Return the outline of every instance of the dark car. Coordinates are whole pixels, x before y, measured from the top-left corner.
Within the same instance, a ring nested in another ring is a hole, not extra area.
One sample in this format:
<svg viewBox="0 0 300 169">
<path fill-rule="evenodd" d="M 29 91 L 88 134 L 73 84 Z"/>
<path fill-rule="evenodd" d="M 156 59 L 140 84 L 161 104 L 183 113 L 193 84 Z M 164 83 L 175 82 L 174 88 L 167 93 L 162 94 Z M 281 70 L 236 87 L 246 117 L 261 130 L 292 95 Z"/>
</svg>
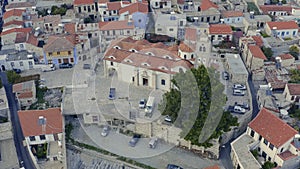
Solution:
<svg viewBox="0 0 300 169">
<path fill-rule="evenodd" d="M 129 144 L 131 147 L 135 147 L 135 146 L 141 137 L 142 136 L 138 134 L 134 134 L 132 138 L 129 142 Z"/>
<path fill-rule="evenodd" d="M 168 164 L 167 167 L 167 169 L 184 169 L 182 167 L 172 164 Z"/>
<path fill-rule="evenodd" d="M 68 68 L 72 68 L 74 66 L 72 64 L 68 63 L 63 63 L 59 65 L 60 70 L 61 69 Z"/>
<path fill-rule="evenodd" d="M 13 69 L 14 72 L 18 74 L 20 74 L 21 73 L 21 69 Z"/>
<path fill-rule="evenodd" d="M 222 74 L 222 78 L 225 80 L 229 80 L 229 76 L 228 72 L 224 71 Z"/>
</svg>

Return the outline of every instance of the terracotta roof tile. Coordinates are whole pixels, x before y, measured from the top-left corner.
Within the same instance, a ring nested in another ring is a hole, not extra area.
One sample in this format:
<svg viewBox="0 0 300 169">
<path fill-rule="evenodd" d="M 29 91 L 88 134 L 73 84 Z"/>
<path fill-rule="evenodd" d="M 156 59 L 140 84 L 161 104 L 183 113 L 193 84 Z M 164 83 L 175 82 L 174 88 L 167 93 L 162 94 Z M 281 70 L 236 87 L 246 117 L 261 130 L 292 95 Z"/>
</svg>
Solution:
<svg viewBox="0 0 300 169">
<path fill-rule="evenodd" d="M 36 37 L 35 38 L 33 34 L 29 34 L 28 38 L 26 42 L 29 44 L 36 46 L 38 46 L 38 39 Z"/>
<path fill-rule="evenodd" d="M 79 5 L 84 5 L 93 4 L 96 2 L 93 0 L 74 0 L 73 4 L 76 6 Z"/>
<path fill-rule="evenodd" d="M 289 151 L 286 151 L 278 155 L 281 159 L 285 161 L 296 157 L 298 156 L 293 154 Z"/>
<path fill-rule="evenodd" d="M 3 27 L 7 27 L 11 25 L 22 26 L 23 28 L 24 22 L 23 21 L 13 20 L 12 21 L 4 23 Z"/>
<path fill-rule="evenodd" d="M 264 108 L 262 108 L 259 113 L 248 125 L 249 127 L 259 134 L 265 139 L 275 146 L 277 148 L 281 146 L 294 137 L 298 132 L 290 126 L 284 122 L 276 116 Z"/>
<path fill-rule="evenodd" d="M 11 10 L 10 10 L 4 13 L 3 18 L 4 20 L 8 18 L 13 16 L 17 16 L 21 17 L 24 11 L 25 13 L 25 10 L 21 9 L 13 9 Z"/>
<path fill-rule="evenodd" d="M 182 6 L 185 2 L 185 0 L 177 0 L 177 4 L 182 4 Z"/>
<path fill-rule="evenodd" d="M 54 52 L 67 51 L 71 50 L 71 52 L 74 48 L 74 44 L 73 44 L 65 37 L 53 36 L 49 36 L 49 38 L 47 44 L 43 46 L 44 51 L 47 52 Z"/>
<path fill-rule="evenodd" d="M 222 14 L 223 18 L 236 17 L 243 17 L 243 12 L 239 11 L 223 11 Z"/>
<path fill-rule="evenodd" d="M 122 8 L 119 10 L 119 14 L 120 14 L 124 13 L 128 11 L 129 16 L 130 15 L 136 12 L 147 13 L 148 13 L 148 3 L 144 3 L 136 2 L 138 3 L 134 3 Z"/>
<path fill-rule="evenodd" d="M 214 166 L 210 166 L 203 169 L 219 169 L 221 168 L 217 165 L 212 165 Z"/>
<path fill-rule="evenodd" d="M 261 5 L 258 7 L 262 10 L 263 14 L 268 14 L 269 11 L 285 11 L 289 13 L 293 12 L 292 11 L 292 7 L 290 6 L 274 5 Z"/>
<path fill-rule="evenodd" d="M 278 29 L 276 30 L 289 29 L 299 29 L 299 27 L 295 21 L 282 21 L 280 22 L 269 22 L 265 23 L 270 27 L 268 28 L 273 29 L 275 27 Z"/>
<path fill-rule="evenodd" d="M 119 10 L 121 7 L 121 2 L 108 2 L 107 5 L 107 7 L 109 11 L 114 10 Z"/>
<path fill-rule="evenodd" d="M 27 38 L 27 33 L 17 33 L 15 40 L 15 43 L 22 43 L 26 42 Z"/>
<path fill-rule="evenodd" d="M 13 32 L 18 33 L 28 33 L 32 31 L 32 28 L 12 28 L 14 29 L 10 29 L 5 31 L 1 33 L 1 36 L 8 35 L 6 34 L 15 33 Z"/>
<path fill-rule="evenodd" d="M 262 47 L 264 43 L 261 37 L 262 36 L 252 36 L 253 40 L 255 41 L 257 46 Z"/>
<path fill-rule="evenodd" d="M 122 20 L 124 21 L 117 21 L 103 22 L 99 22 L 99 28 L 101 31 L 110 30 L 115 30 L 130 29 L 134 29 L 134 25 L 132 21 L 131 24 L 130 23 L 129 25 L 127 20 Z"/>
<path fill-rule="evenodd" d="M 8 11 L 12 9 L 21 8 L 25 8 L 23 9 L 27 8 L 30 8 L 36 5 L 33 4 L 35 3 L 27 2 L 19 2 L 17 3 L 11 3 L 5 6 L 5 9 Z"/>
<path fill-rule="evenodd" d="M 218 5 L 209 0 L 202 0 L 200 7 L 202 11 L 209 10 L 207 9 L 213 8 L 218 9 Z"/>
<path fill-rule="evenodd" d="M 265 60 L 267 60 L 266 56 L 264 54 L 259 46 L 255 45 L 249 45 L 248 47 L 253 56 L 253 57 Z"/>
<path fill-rule="evenodd" d="M 33 95 L 32 91 L 26 91 L 28 92 L 24 92 L 17 95 L 18 98 L 21 99 L 32 98 L 33 96 Z"/>
<path fill-rule="evenodd" d="M 197 41 L 197 29 L 193 28 L 186 28 L 185 31 L 185 40 L 192 41 Z"/>
<path fill-rule="evenodd" d="M 109 0 L 98 0 L 98 4 L 103 4 L 109 2 Z"/>
<path fill-rule="evenodd" d="M 75 34 L 76 33 L 75 28 L 75 23 L 66 23 L 64 26 L 64 30 L 69 33 L 71 34 Z"/>
<path fill-rule="evenodd" d="M 291 95 L 298 96 L 300 96 L 300 84 L 287 84 L 288 89 Z"/>
<path fill-rule="evenodd" d="M 55 134 L 62 133 L 63 131 L 63 127 L 62 116 L 60 108 L 48 108 L 50 109 L 42 110 L 32 110 L 18 111 L 18 114 L 22 130 L 25 137 L 32 136 L 37 136 L 47 134 Z M 39 117 L 42 117 L 41 116 L 45 118 L 46 122 L 44 131 L 43 132 L 43 128 L 39 123 Z"/>
<path fill-rule="evenodd" d="M 194 52 L 193 49 L 191 49 L 188 45 L 183 42 L 181 42 L 179 46 L 179 49 L 183 52 L 188 52 L 189 53 Z"/>
<path fill-rule="evenodd" d="M 211 26 L 210 24 L 209 30 L 209 34 L 232 34 L 233 32 L 230 26 L 226 24 L 212 24 Z"/>
<path fill-rule="evenodd" d="M 287 53 L 288 54 L 282 54 L 277 57 L 279 57 L 283 60 L 292 59 L 294 58 L 292 55 Z"/>
</svg>

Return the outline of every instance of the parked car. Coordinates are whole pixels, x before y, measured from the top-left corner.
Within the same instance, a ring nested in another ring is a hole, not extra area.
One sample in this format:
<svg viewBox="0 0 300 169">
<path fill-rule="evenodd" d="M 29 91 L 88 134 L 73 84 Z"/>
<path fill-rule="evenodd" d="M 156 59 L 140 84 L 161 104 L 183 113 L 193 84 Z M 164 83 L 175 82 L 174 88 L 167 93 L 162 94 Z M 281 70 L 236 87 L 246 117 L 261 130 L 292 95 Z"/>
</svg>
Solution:
<svg viewBox="0 0 300 169">
<path fill-rule="evenodd" d="M 109 100 L 114 100 L 115 98 L 116 92 L 116 88 L 110 88 L 109 94 L 109 98 L 108 96 Z"/>
<path fill-rule="evenodd" d="M 150 139 L 149 144 L 149 148 L 155 149 L 158 142 L 158 138 L 156 137 L 154 137 Z"/>
<path fill-rule="evenodd" d="M 83 67 L 83 69 L 90 69 L 91 68 L 91 64 L 84 64 Z"/>
<path fill-rule="evenodd" d="M 239 106 L 234 106 L 234 113 L 238 113 L 243 114 L 247 111 L 245 109 Z"/>
<path fill-rule="evenodd" d="M 165 121 L 171 123 L 172 121 L 171 117 L 168 115 L 164 118 Z"/>
<path fill-rule="evenodd" d="M 146 106 L 146 101 L 147 103 L 146 99 L 141 99 L 139 103 L 139 107 L 140 109 L 144 109 Z"/>
<path fill-rule="evenodd" d="M 60 69 L 71 68 L 73 67 L 73 65 L 69 63 L 63 63 L 59 65 L 59 67 Z"/>
<path fill-rule="evenodd" d="M 105 137 L 109 134 L 109 126 L 105 125 L 102 130 L 101 134 L 104 138 Z"/>
<path fill-rule="evenodd" d="M 135 147 L 135 146 L 141 137 L 141 135 L 139 134 L 134 134 L 132 138 L 129 142 L 129 144 L 131 147 Z"/>
<path fill-rule="evenodd" d="M 234 89 L 233 91 L 233 95 L 236 96 L 244 96 L 245 95 L 245 91 L 237 89 Z"/>
<path fill-rule="evenodd" d="M 233 89 L 246 90 L 246 86 L 241 84 L 234 84 L 233 87 Z"/>
<path fill-rule="evenodd" d="M 42 67 L 42 71 L 45 72 L 54 71 L 56 69 L 54 64 L 50 64 L 52 65 L 44 65 L 46 66 Z"/>
<path fill-rule="evenodd" d="M 238 106 L 239 106 L 247 110 L 251 109 L 250 108 L 248 103 L 244 102 L 235 102 L 235 105 Z"/>
<path fill-rule="evenodd" d="M 167 169 L 183 169 L 183 168 L 174 164 L 168 164 L 167 167 Z"/>
<path fill-rule="evenodd" d="M 223 79 L 225 80 L 229 80 L 229 76 L 228 72 L 224 71 L 222 74 Z"/>
<path fill-rule="evenodd" d="M 228 106 L 227 111 L 232 112 L 234 112 L 234 106 Z"/>
<path fill-rule="evenodd" d="M 14 72 L 18 74 L 20 74 L 22 72 L 21 69 L 13 69 Z"/>
</svg>

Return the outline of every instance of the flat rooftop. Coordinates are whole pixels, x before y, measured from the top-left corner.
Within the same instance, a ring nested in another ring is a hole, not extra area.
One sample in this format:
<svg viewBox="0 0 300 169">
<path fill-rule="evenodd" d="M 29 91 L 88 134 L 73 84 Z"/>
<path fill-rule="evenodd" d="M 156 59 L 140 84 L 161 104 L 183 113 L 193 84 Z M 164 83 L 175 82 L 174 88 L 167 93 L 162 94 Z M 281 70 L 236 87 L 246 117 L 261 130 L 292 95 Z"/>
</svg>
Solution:
<svg viewBox="0 0 300 169">
<path fill-rule="evenodd" d="M 7 100 L 6 93 L 4 88 L 3 86 L 0 90 L 0 110 L 7 109 L 9 108 Z"/>
<path fill-rule="evenodd" d="M 250 151 L 250 147 L 253 142 L 254 144 L 254 139 L 245 133 L 242 135 L 233 142 L 231 143 L 232 151 L 234 151 L 236 153 L 238 160 L 242 166 L 242 168 L 252 169 L 256 169 L 261 168 L 261 166 L 255 158 Z"/>
<path fill-rule="evenodd" d="M 238 54 L 226 54 L 227 61 L 229 68 L 230 69 L 232 70 L 230 71 L 235 73 L 233 74 L 248 74 L 248 71 L 247 71 L 241 58 Z"/>
</svg>

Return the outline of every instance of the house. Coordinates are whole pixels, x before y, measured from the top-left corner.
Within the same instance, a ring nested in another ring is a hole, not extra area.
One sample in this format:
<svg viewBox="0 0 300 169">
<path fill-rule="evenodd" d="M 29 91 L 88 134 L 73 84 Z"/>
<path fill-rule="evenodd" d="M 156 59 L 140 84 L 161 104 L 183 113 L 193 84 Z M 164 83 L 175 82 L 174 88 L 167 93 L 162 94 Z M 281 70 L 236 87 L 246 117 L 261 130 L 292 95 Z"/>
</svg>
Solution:
<svg viewBox="0 0 300 169">
<path fill-rule="evenodd" d="M 171 80 L 174 74 L 178 73 L 180 71 L 185 71 L 191 68 L 192 64 L 188 61 L 178 56 L 178 48 L 173 46 L 167 46 L 162 43 L 155 43 L 153 44 L 145 40 L 134 40 L 130 38 L 124 38 L 126 39 L 117 40 L 111 43 L 104 56 L 103 63 L 104 61 L 104 71 L 106 76 L 110 76 L 116 73 L 119 80 L 139 86 L 147 86 L 151 88 L 159 89 L 168 91 L 172 88 Z"/>
<path fill-rule="evenodd" d="M 127 6 L 125 6 L 119 10 L 119 14 L 120 16 L 119 20 L 130 20 L 130 18 L 133 22 L 134 26 L 140 29 L 146 29 L 146 25 L 148 21 L 148 3 L 140 2 L 135 2 L 137 3 L 132 3 Z"/>
<path fill-rule="evenodd" d="M 75 13 L 82 14 L 83 14 L 84 17 L 89 17 L 93 20 L 98 18 L 99 16 L 98 10 L 99 11 L 98 1 L 92 0 L 74 0 L 73 4 L 74 6 Z"/>
<path fill-rule="evenodd" d="M 23 83 L 18 83 L 13 85 L 13 93 L 15 93 L 18 100 L 19 104 L 21 107 L 25 107 L 29 106 L 34 103 L 36 102 L 36 86 L 34 80 L 30 80 L 32 81 L 21 82 Z"/>
<path fill-rule="evenodd" d="M 227 24 L 241 24 L 243 21 L 244 17 L 243 12 L 239 11 L 223 11 L 221 14 L 222 18 L 224 19 L 224 23 Z"/>
<path fill-rule="evenodd" d="M 182 15 L 176 14 L 158 14 L 154 17 L 156 18 L 155 27 L 155 34 L 164 35 L 178 39 L 183 39 L 184 37 L 184 30 L 186 23 L 186 19 L 185 14 L 180 14 Z"/>
<path fill-rule="evenodd" d="M 290 67 L 294 64 L 295 60 L 295 59 L 291 54 L 287 53 L 286 54 L 282 54 L 277 56 L 275 59 L 278 64 L 280 64 L 280 67 L 285 67 L 289 68 Z"/>
<path fill-rule="evenodd" d="M 16 3 L 11 3 L 5 6 L 5 9 L 7 13 L 8 11 L 17 9 L 26 10 L 26 12 L 27 12 L 31 14 L 36 14 L 37 12 L 35 6 L 35 4 L 30 2 L 20 2 Z"/>
<path fill-rule="evenodd" d="M 45 110 L 32 110 L 18 111 L 18 115 L 19 117 L 20 123 L 25 140 L 26 145 L 30 151 L 29 152 L 33 158 L 33 153 L 35 148 L 36 149 L 38 145 L 46 145 L 47 149 L 46 154 L 47 159 L 51 161 L 63 161 L 63 158 L 66 158 L 63 148 L 64 136 L 63 119 L 60 108 L 50 108 Z M 37 158 L 32 159 L 35 161 Z"/>
<path fill-rule="evenodd" d="M 255 45 L 249 45 L 248 48 L 249 48 L 248 53 L 245 60 L 246 66 L 248 69 L 252 71 L 253 70 L 259 69 L 263 67 L 264 63 L 267 59 L 266 57 L 259 46 Z"/>
<path fill-rule="evenodd" d="M 4 24 L 5 24 L 12 21 L 23 21 L 23 15 L 25 14 L 25 10 L 21 9 L 13 9 L 11 10 L 10 10 L 4 13 L 3 18 L 3 20 Z"/>
<path fill-rule="evenodd" d="M 244 14 L 244 18 L 243 22 L 244 26 L 243 32 L 244 30 L 245 34 L 252 36 L 253 35 L 257 35 L 257 30 L 258 30 L 265 27 L 266 22 L 268 22 L 272 21 L 271 17 L 268 15 L 254 15 L 254 13 L 249 13 L 245 12 Z"/>
<path fill-rule="evenodd" d="M 171 9 L 171 0 L 150 0 L 150 6 L 154 9 Z"/>
<path fill-rule="evenodd" d="M 266 15 L 270 14 L 268 15 L 279 16 L 286 16 L 291 14 L 292 12 L 292 8 L 291 6 L 275 5 L 260 5 L 259 7 L 262 14 Z"/>
<path fill-rule="evenodd" d="M 106 41 L 110 41 L 117 38 L 132 36 L 136 35 L 136 30 L 134 24 L 131 22 L 133 21 L 125 20 L 123 21 L 117 21 L 103 22 L 99 22 L 99 27 L 100 33 L 99 33 Z"/>
<path fill-rule="evenodd" d="M 8 22 L 4 24 L 3 25 L 3 30 L 6 30 L 14 28 L 23 28 L 25 23 L 23 22 L 25 21 L 20 21 L 15 20 Z"/>
<path fill-rule="evenodd" d="M 249 45 L 256 45 L 260 47 L 264 46 L 262 45 L 264 44 L 261 36 L 244 36 L 239 39 L 239 47 L 242 54 L 242 58 L 245 63 L 246 59 L 246 58 L 249 51 Z"/>
<path fill-rule="evenodd" d="M 270 36 L 284 38 L 291 38 L 297 36 L 298 36 L 298 31 L 299 27 L 295 21 L 283 21 L 279 22 L 267 22 L 265 26 L 265 32 Z"/>
<path fill-rule="evenodd" d="M 34 62 L 35 57 L 34 53 L 30 53 L 24 50 L 22 51 L 16 51 L 8 53 L 9 54 L 0 55 L 0 62 L 1 70 L 8 70 L 19 69 L 23 71 L 26 70 L 34 69 L 35 65 L 35 60 Z"/>
<path fill-rule="evenodd" d="M 99 12 L 101 17 L 101 21 L 103 22 L 110 21 L 118 21 L 119 19 L 119 10 L 125 5 L 125 1 L 122 1 L 118 2 L 108 2 L 100 4 L 99 5 Z"/>
<path fill-rule="evenodd" d="M 23 37 L 25 36 L 32 31 L 32 28 L 12 28 L 14 29 L 4 30 L 1 34 L 1 44 L 3 45 L 3 49 L 4 47 L 7 48 L 15 48 L 15 46 L 17 35 L 18 34 Z M 23 35 L 20 35 L 21 34 Z"/>
<path fill-rule="evenodd" d="M 182 41 L 179 45 L 178 50 L 178 54 L 181 58 L 189 60 L 195 60 L 196 58 L 196 57 L 194 49 L 193 50 L 190 46 L 183 42 Z"/>
<path fill-rule="evenodd" d="M 298 166 L 299 156 L 300 155 L 298 151 L 299 147 L 298 132 L 290 126 L 269 111 L 265 108 L 262 108 L 259 113 L 248 125 L 246 133 L 245 133 L 231 143 L 232 149 L 231 157 L 235 168 L 247 168 L 251 169 L 257 168 L 261 168 L 261 164 L 257 161 L 250 151 L 253 150 L 258 150 L 259 155 L 263 157 L 265 161 L 269 161 L 275 163 L 278 167 L 287 168 L 295 168 Z"/>
<path fill-rule="evenodd" d="M 200 12 L 198 20 L 199 22 L 214 23 L 219 23 L 220 19 L 220 14 L 221 14 L 219 10 L 218 9 L 218 5 L 209 0 L 202 0 L 201 3 L 202 4 L 198 7 L 198 11 Z"/>
<path fill-rule="evenodd" d="M 231 81 L 235 83 L 245 84 L 248 80 L 248 72 L 241 58 L 238 54 L 225 54 L 226 61 L 225 64 L 226 69 L 227 69 L 230 76 Z"/>
<path fill-rule="evenodd" d="M 44 56 L 44 60 L 45 64 L 53 64 L 57 66 L 62 63 L 66 63 L 77 64 L 77 55 L 75 45 L 71 38 L 73 37 L 71 36 L 66 36 L 62 37 L 58 36 L 49 36 L 48 42 L 43 46 Z"/>
<path fill-rule="evenodd" d="M 299 102 L 300 96 L 300 84 L 295 84 L 287 83 L 285 86 L 283 94 L 286 100 L 290 102 L 295 102 L 295 101 Z"/>
<path fill-rule="evenodd" d="M 209 36 L 213 44 L 218 44 L 223 41 L 229 42 L 227 41 L 232 41 L 232 36 L 233 32 L 230 26 L 226 24 L 211 24 L 209 28 Z"/>
<path fill-rule="evenodd" d="M 34 30 L 39 31 L 46 33 L 53 33 L 51 34 L 63 33 L 63 24 L 61 22 L 61 16 L 59 15 L 46 15 L 48 16 L 40 17 L 34 17 L 31 19 L 32 23 L 32 26 Z"/>
</svg>

